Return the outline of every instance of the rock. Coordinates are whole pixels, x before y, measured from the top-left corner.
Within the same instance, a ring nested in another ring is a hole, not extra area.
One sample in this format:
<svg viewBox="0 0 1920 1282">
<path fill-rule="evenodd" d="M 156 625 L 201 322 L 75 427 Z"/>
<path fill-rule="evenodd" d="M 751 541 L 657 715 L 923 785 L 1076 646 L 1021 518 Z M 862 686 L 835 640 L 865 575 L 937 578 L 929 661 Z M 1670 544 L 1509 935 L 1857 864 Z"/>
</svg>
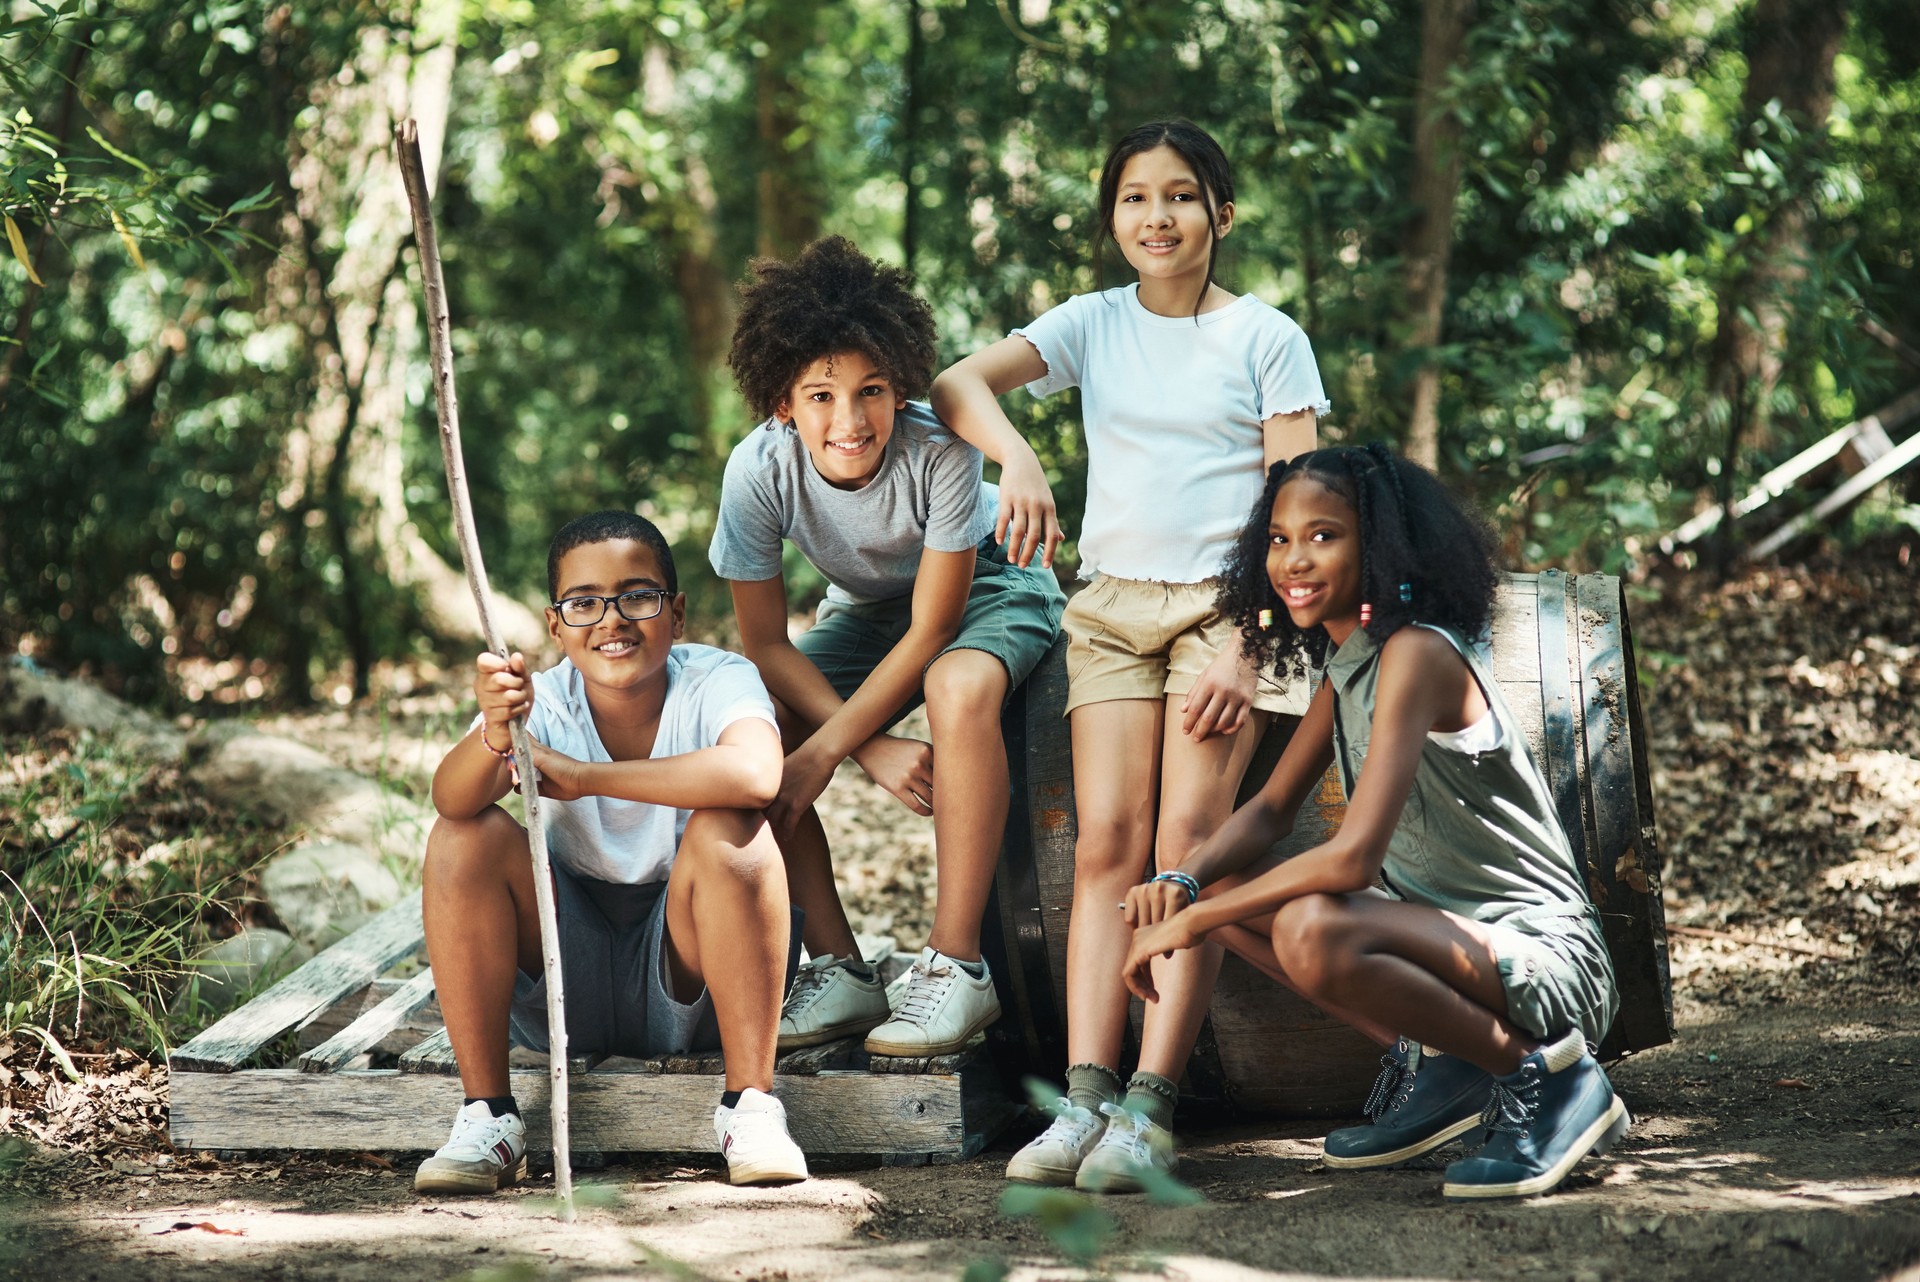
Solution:
<svg viewBox="0 0 1920 1282">
<path fill-rule="evenodd" d="M 207 1004 L 216 1015 L 238 1004 L 245 997 L 311 957 L 312 950 L 284 932 L 265 928 L 248 928 L 207 948 L 192 963 L 193 972 L 176 993 L 176 1002 L 199 1000 Z"/>
<path fill-rule="evenodd" d="M 178 760 L 185 750 L 186 736 L 157 717 L 125 703 L 86 681 L 57 677 L 23 660 L 0 666 L 0 725 L 33 730 L 56 727 L 88 730 L 128 741 L 146 754 L 168 760 Z"/>
<path fill-rule="evenodd" d="M 373 854 L 362 846 L 328 842 L 297 846 L 271 859 L 262 876 L 262 890 L 274 912 L 295 938 L 319 950 L 350 933 L 373 915 L 396 902 L 404 890 L 398 878 Z"/>
<path fill-rule="evenodd" d="M 269 823 L 307 829 L 313 835 L 352 843 L 416 864 L 422 859 L 430 811 L 383 788 L 376 782 L 340 766 L 320 752 L 293 741 L 232 726 L 218 726 L 197 733 L 188 751 L 195 760 L 188 777 L 222 808 L 247 812 Z"/>
</svg>

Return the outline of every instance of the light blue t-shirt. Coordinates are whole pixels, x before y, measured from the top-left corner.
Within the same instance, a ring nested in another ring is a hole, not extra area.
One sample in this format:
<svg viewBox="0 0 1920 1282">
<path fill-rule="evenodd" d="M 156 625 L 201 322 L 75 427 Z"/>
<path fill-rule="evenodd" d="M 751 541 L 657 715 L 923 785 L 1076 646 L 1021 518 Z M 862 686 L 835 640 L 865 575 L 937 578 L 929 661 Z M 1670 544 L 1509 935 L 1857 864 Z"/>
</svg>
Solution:
<svg viewBox="0 0 1920 1282">
<path fill-rule="evenodd" d="M 541 798 L 551 856 L 575 874 L 607 882 L 642 884 L 667 880 L 691 810 L 595 795 L 567 802 Z M 774 707 L 755 666 L 738 655 L 697 643 L 672 646 L 667 659 L 667 693 L 650 759 L 658 760 L 713 746 L 729 724 L 754 717 L 777 726 Z M 599 737 L 586 697 L 584 678 L 570 660 L 563 659 L 552 668 L 534 675 L 534 706 L 528 722 L 529 735 L 551 749 L 581 761 L 606 763 L 613 759 Z"/>
</svg>

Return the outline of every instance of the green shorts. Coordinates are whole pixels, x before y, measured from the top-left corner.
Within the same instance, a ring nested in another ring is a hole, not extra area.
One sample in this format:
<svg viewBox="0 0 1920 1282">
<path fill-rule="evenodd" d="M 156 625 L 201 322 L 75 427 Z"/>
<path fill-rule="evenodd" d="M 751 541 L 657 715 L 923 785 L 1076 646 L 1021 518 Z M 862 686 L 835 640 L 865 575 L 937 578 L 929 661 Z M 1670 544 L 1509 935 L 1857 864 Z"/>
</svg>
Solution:
<svg viewBox="0 0 1920 1282">
<path fill-rule="evenodd" d="M 995 656 L 1009 673 L 1009 692 L 1023 681 L 1046 655 L 1059 635 L 1065 596 L 1052 572 L 1037 565 L 1024 569 L 1008 563 L 1000 547 L 983 544 L 976 554 L 974 576 L 959 631 L 934 659 L 956 650 L 975 649 Z M 907 633 L 912 621 L 912 595 L 887 601 L 855 604 L 827 601 L 820 606 L 815 624 L 794 643 L 819 669 L 842 699 L 848 699 Z M 918 689 L 889 722 L 897 721 L 924 701 Z"/>
<path fill-rule="evenodd" d="M 1596 919 L 1591 913 L 1575 915 L 1551 906 L 1521 911 L 1499 921 L 1481 924 L 1494 938 L 1499 976 L 1508 1000 L 1508 1017 L 1533 1036 L 1551 1041 L 1576 1026 L 1594 1047 L 1602 1042 L 1619 1007 L 1612 964 Z"/>
</svg>

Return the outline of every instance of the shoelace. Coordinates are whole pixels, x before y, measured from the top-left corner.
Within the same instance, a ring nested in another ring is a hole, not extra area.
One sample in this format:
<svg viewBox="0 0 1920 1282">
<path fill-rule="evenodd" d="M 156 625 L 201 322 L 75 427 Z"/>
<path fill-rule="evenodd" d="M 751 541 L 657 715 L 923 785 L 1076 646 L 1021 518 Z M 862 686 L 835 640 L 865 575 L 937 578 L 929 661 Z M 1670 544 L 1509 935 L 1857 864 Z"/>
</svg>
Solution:
<svg viewBox="0 0 1920 1282">
<path fill-rule="evenodd" d="M 486 1156 L 492 1156 L 495 1146 L 507 1136 L 509 1129 L 504 1118 L 477 1119 L 463 1112 L 457 1117 L 453 1131 L 441 1153 L 451 1153 L 464 1149 Z"/>
<path fill-rule="evenodd" d="M 1153 1124 L 1118 1104 L 1102 1102 L 1099 1109 L 1109 1120 L 1099 1147 L 1120 1147 L 1125 1149 L 1129 1158 L 1140 1163 L 1151 1163 L 1151 1151 L 1148 1138 Z"/>
<path fill-rule="evenodd" d="M 1502 1131 L 1518 1135 L 1524 1133 L 1531 1125 L 1537 1113 L 1540 1082 L 1537 1072 L 1528 1064 L 1525 1081 L 1516 1089 L 1498 1080 L 1493 1083 L 1492 1092 L 1480 1120 L 1489 1141 L 1494 1133 Z"/>
<path fill-rule="evenodd" d="M 811 960 L 800 967 L 794 981 L 794 985 L 782 1009 L 783 1017 L 797 1015 L 803 1011 L 825 991 L 829 971 L 844 959 L 824 957 Z"/>
<path fill-rule="evenodd" d="M 1083 1146 L 1089 1133 L 1099 1124 L 1096 1115 L 1092 1112 L 1073 1105 L 1064 1096 L 1055 1101 L 1055 1113 L 1047 1130 L 1039 1137 L 1041 1142 L 1051 1141 L 1060 1143 L 1076 1151 Z"/>
<path fill-rule="evenodd" d="M 1404 1061 L 1390 1053 L 1381 1058 L 1382 1069 L 1364 1105 L 1363 1112 L 1376 1123 L 1388 1113 L 1399 1108 L 1410 1093 L 1414 1082 L 1415 1072 L 1408 1069 Z"/>
<path fill-rule="evenodd" d="M 900 1004 L 892 1013 L 893 1020 L 919 1025 L 930 1019 L 955 977 L 953 969 L 948 965 L 929 966 L 916 960 L 909 974 L 908 983 Z"/>
</svg>

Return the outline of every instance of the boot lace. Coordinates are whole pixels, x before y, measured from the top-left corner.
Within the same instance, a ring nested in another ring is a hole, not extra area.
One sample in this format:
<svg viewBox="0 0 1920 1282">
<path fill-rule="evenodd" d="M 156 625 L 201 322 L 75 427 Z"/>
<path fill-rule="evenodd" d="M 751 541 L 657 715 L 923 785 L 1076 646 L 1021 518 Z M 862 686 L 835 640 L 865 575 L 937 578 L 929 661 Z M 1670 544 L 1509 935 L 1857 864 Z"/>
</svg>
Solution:
<svg viewBox="0 0 1920 1282">
<path fill-rule="evenodd" d="M 1149 1139 L 1153 1123 L 1120 1105 L 1103 1101 L 1098 1108 L 1108 1120 L 1099 1148 L 1115 1147 L 1124 1149 L 1128 1157 L 1137 1163 L 1151 1163 Z"/>
<path fill-rule="evenodd" d="M 1493 1082 L 1492 1092 L 1480 1118 L 1485 1137 L 1482 1147 L 1501 1131 L 1517 1136 L 1523 1134 L 1531 1127 L 1538 1112 L 1541 1081 L 1538 1073 L 1530 1063 L 1526 1067 L 1524 1080 L 1515 1088 L 1498 1079 Z"/>
<path fill-rule="evenodd" d="M 1057 1143 L 1077 1153 L 1084 1145 L 1090 1134 L 1100 1123 L 1095 1113 L 1072 1104 L 1064 1096 L 1055 1101 L 1055 1111 L 1051 1123 L 1037 1140 L 1042 1143 Z"/>
<path fill-rule="evenodd" d="M 1400 1107 L 1412 1091 L 1416 1071 L 1408 1068 L 1404 1060 L 1392 1054 L 1381 1057 L 1382 1068 L 1364 1105 L 1363 1112 L 1376 1123 L 1384 1116 Z"/>
</svg>

